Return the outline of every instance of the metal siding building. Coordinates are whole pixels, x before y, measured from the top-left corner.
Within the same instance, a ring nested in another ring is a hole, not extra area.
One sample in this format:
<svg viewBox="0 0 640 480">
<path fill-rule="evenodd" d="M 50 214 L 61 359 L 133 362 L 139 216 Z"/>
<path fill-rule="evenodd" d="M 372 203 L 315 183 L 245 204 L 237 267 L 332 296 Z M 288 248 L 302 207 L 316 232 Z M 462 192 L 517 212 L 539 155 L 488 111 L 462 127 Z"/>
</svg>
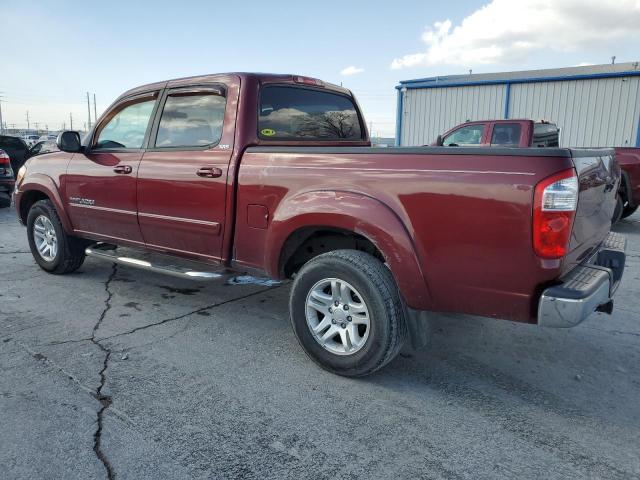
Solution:
<svg viewBox="0 0 640 480">
<path fill-rule="evenodd" d="M 429 145 L 440 134 L 460 123 L 471 120 L 517 118 L 544 119 L 554 122 L 561 128 L 561 146 L 589 147 L 640 146 L 640 68 L 637 63 L 616 64 L 546 70 L 438 77 L 403 81 L 397 86 L 398 104 L 396 131 L 396 144 L 404 146 Z"/>
</svg>

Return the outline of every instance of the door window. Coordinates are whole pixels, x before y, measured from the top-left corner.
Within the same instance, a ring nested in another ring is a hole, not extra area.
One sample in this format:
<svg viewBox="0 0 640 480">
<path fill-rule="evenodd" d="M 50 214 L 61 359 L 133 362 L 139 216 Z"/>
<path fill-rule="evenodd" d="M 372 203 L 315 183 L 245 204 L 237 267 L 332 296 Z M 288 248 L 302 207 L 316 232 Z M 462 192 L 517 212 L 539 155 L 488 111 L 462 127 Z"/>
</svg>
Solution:
<svg viewBox="0 0 640 480">
<path fill-rule="evenodd" d="M 443 141 L 443 146 L 469 146 L 480 145 L 482 140 L 482 136 L 484 129 L 484 124 L 475 124 L 473 125 L 465 126 L 449 134 Z"/>
<path fill-rule="evenodd" d="M 94 143 L 94 149 L 138 149 L 142 148 L 149 121 L 151 117 L 156 99 L 146 99 L 134 103 L 130 103 L 113 115 L 100 129 Z"/>
<path fill-rule="evenodd" d="M 155 148 L 180 147 L 201 147 L 218 143 L 221 140 L 226 101 L 224 97 L 217 94 L 200 92 L 191 94 L 174 94 L 167 97 L 158 128 L 155 144 Z"/>
<path fill-rule="evenodd" d="M 491 142 L 491 146 L 519 146 L 521 133 L 521 124 L 517 123 L 507 123 L 503 124 L 494 124 Z"/>
</svg>

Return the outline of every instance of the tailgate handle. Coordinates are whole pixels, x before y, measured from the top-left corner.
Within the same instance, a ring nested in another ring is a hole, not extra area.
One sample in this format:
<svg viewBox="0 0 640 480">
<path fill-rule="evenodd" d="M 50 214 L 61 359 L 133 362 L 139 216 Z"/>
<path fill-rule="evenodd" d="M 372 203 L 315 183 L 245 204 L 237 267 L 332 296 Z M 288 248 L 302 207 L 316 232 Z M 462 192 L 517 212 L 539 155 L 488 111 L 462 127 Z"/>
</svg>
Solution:
<svg viewBox="0 0 640 480">
<path fill-rule="evenodd" d="M 220 168 L 214 167 L 204 167 L 202 168 L 201 168 L 196 172 L 198 176 L 203 177 L 212 178 L 216 178 L 222 176 L 222 171 Z"/>
</svg>

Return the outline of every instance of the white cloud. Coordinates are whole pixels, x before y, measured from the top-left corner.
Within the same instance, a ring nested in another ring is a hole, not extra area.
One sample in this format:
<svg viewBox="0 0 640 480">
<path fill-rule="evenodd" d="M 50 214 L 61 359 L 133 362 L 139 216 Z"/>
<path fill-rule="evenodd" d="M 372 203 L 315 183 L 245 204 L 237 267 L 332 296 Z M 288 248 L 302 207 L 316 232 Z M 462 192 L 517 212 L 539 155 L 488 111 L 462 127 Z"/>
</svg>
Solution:
<svg viewBox="0 0 640 480">
<path fill-rule="evenodd" d="M 364 68 L 359 68 L 352 65 L 347 67 L 342 70 L 341 70 L 340 74 L 344 76 L 349 76 L 364 72 Z"/>
<path fill-rule="evenodd" d="M 493 0 L 464 19 L 455 27 L 450 20 L 436 22 L 423 33 L 422 40 L 426 45 L 426 51 L 402 56 L 393 60 L 391 68 L 398 69 L 407 67 L 441 65 L 458 65 L 468 67 L 485 64 L 512 63 L 524 60 L 531 53 L 549 50 L 560 52 L 580 51 L 609 45 L 615 41 L 625 41 L 640 37 L 640 0 Z"/>
</svg>

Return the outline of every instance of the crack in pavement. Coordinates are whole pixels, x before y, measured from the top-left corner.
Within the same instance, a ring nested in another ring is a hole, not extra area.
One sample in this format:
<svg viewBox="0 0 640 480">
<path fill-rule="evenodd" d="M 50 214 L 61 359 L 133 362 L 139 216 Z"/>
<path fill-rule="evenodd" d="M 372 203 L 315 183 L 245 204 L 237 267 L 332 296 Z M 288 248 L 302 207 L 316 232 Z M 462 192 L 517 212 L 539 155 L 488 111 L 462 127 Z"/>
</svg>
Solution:
<svg viewBox="0 0 640 480">
<path fill-rule="evenodd" d="M 105 346 L 102 342 L 109 339 L 128 335 L 146 329 L 182 319 L 201 312 L 252 297 L 281 287 L 281 285 L 266 288 L 248 294 L 198 308 L 188 312 L 153 323 L 138 327 L 125 332 L 118 333 L 107 337 L 97 338 L 98 330 L 112 307 L 113 292 L 109 289 L 117 273 L 117 264 L 113 264 L 113 270 L 105 282 L 105 291 L 107 295 L 104 301 L 104 307 L 93 327 L 91 337 L 50 343 L 36 346 L 49 346 L 86 341 L 90 341 L 104 353 L 104 360 L 99 374 L 100 382 L 96 390 L 90 388 L 81 383 L 79 379 L 40 353 L 33 350 L 26 345 L 15 340 L 16 344 L 27 351 L 36 359 L 52 366 L 62 373 L 100 402 L 100 408 L 97 413 L 96 429 L 94 433 L 94 452 L 103 465 L 107 473 L 107 479 L 112 480 L 116 478 L 115 472 L 105 453 L 102 448 L 103 419 L 106 412 L 112 405 L 112 400 L 111 396 L 103 394 L 107 376 L 107 371 L 112 353 L 111 347 Z"/>
<path fill-rule="evenodd" d="M 283 285 L 277 285 L 279 286 L 270 287 L 238 297 L 205 306 L 177 316 L 161 320 L 161 321 L 141 326 L 128 331 L 101 338 L 100 341 L 102 341 L 118 337 L 129 335 L 145 329 L 164 324 L 170 322 L 179 320 L 194 314 L 241 300 L 263 293 L 267 291 L 274 290 L 281 287 Z"/>
<path fill-rule="evenodd" d="M 100 383 L 94 394 L 101 406 L 97 414 L 97 427 L 94 436 L 94 445 L 93 449 L 96 455 L 104 466 L 107 472 L 107 478 L 110 480 L 115 479 L 115 473 L 110 463 L 102 449 L 102 441 L 103 419 L 106 411 L 112 403 L 112 398 L 102 393 L 104 387 L 106 382 L 106 372 L 111 354 L 111 350 L 103 345 L 96 339 L 96 335 L 101 324 L 111 307 L 111 301 L 113 294 L 110 289 L 110 284 L 114 278 L 117 272 L 117 264 L 113 263 L 112 271 L 105 283 L 105 290 L 107 297 L 104 302 L 104 308 L 92 330 L 91 342 L 97 346 L 105 355 L 102 368 L 99 373 L 100 377 Z"/>
</svg>

